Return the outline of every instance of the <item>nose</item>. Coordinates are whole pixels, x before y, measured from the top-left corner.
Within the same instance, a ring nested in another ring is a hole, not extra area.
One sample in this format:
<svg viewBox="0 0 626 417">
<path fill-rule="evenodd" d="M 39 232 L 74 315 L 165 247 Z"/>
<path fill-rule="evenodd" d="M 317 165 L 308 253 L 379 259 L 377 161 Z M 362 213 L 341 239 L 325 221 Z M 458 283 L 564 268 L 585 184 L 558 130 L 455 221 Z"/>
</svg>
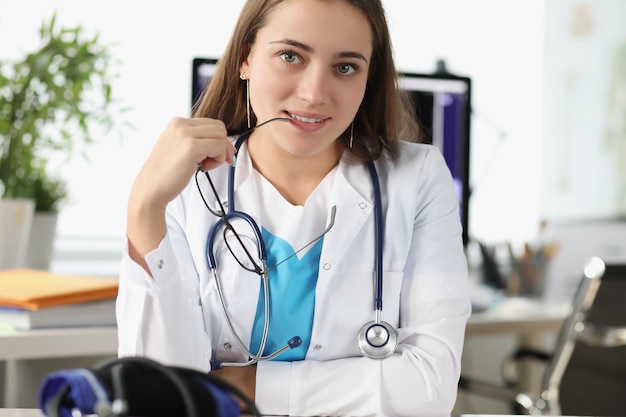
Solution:
<svg viewBox="0 0 626 417">
<path fill-rule="evenodd" d="M 330 89 L 330 74 L 318 65 L 309 65 L 303 73 L 298 88 L 298 94 L 301 99 L 311 105 L 319 105 L 323 104 L 328 100 L 328 96 Z"/>
</svg>

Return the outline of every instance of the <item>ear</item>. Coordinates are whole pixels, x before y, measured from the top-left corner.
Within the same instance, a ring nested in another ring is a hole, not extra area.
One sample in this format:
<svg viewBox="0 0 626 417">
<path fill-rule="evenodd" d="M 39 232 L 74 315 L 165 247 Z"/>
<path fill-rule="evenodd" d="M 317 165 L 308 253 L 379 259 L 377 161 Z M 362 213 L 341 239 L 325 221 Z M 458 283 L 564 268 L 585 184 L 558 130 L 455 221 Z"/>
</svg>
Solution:
<svg viewBox="0 0 626 417">
<path fill-rule="evenodd" d="M 246 75 L 246 79 L 249 75 L 249 65 L 247 57 L 242 63 L 239 70 L 239 74 L 240 76 L 245 74 Z"/>
</svg>

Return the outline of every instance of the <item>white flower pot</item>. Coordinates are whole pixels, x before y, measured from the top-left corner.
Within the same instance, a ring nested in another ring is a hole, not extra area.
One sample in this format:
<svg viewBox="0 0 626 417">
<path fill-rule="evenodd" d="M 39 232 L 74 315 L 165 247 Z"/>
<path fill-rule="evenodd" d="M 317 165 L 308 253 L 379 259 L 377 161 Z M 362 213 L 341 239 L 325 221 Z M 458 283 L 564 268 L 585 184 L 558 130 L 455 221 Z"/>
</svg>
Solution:
<svg viewBox="0 0 626 417">
<path fill-rule="evenodd" d="M 0 199 L 0 269 L 5 269 L 20 268 L 25 266 L 28 243 L 34 212 L 34 201 L 29 199 Z"/>
<path fill-rule="evenodd" d="M 26 266 L 33 269 L 48 270 L 50 265 L 53 253 L 58 214 L 54 212 L 35 212 L 31 229 L 30 234 L 26 259 Z"/>
</svg>

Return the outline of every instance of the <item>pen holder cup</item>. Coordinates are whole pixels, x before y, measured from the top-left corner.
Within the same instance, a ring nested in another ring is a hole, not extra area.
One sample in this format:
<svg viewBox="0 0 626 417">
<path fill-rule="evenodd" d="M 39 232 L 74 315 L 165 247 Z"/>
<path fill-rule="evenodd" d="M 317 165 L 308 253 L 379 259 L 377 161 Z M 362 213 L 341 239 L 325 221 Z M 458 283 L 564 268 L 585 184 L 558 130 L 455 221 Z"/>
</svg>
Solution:
<svg viewBox="0 0 626 417">
<path fill-rule="evenodd" d="M 519 266 L 517 269 L 516 277 L 512 277 L 517 280 L 517 295 L 535 298 L 541 298 L 544 292 L 548 267 L 548 261 L 543 259 L 523 259 L 519 261 Z"/>
</svg>

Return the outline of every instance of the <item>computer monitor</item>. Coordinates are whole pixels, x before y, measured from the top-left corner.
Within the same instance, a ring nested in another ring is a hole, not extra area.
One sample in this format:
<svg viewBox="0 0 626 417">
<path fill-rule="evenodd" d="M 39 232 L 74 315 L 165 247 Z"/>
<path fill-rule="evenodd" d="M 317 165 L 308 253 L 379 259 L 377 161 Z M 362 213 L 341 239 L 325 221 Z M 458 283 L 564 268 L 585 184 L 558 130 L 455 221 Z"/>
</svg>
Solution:
<svg viewBox="0 0 626 417">
<path fill-rule="evenodd" d="M 463 243 L 467 244 L 469 237 L 468 229 L 469 217 L 470 180 L 469 176 L 470 160 L 470 124 L 471 102 L 471 78 L 445 74 L 401 73 L 398 78 L 398 87 L 408 92 L 412 101 L 424 135 L 423 141 L 437 146 L 441 151 L 453 177 L 459 203 L 461 220 L 463 228 Z"/>
<path fill-rule="evenodd" d="M 468 243 L 468 211 L 470 191 L 469 175 L 471 82 L 470 78 L 444 74 L 399 73 L 398 87 L 408 92 L 423 130 L 425 142 L 431 143 L 440 149 L 453 177 L 459 202 L 464 244 Z M 206 85 L 215 73 L 217 58 L 194 58 L 192 72 L 191 107 L 199 99 Z"/>
</svg>

